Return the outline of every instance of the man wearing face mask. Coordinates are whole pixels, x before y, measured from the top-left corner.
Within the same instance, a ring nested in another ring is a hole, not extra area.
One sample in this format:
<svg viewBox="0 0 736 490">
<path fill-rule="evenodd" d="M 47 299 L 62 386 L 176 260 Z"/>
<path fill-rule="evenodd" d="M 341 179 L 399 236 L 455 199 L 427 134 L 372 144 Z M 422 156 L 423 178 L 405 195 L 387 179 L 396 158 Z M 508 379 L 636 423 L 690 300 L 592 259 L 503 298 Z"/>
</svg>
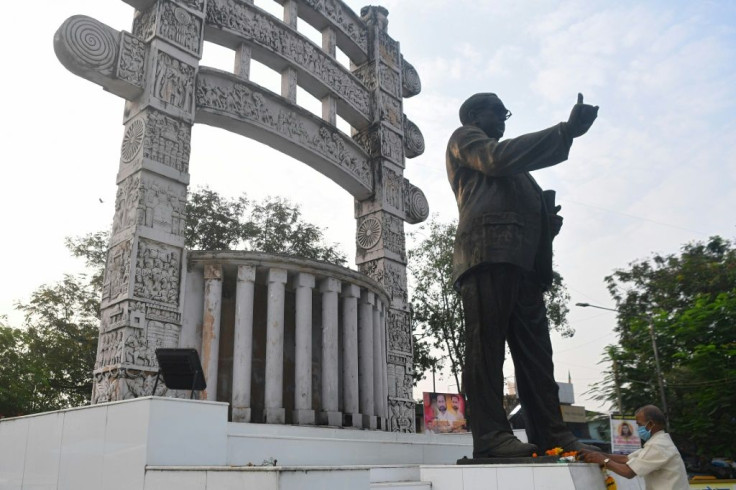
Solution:
<svg viewBox="0 0 736 490">
<path fill-rule="evenodd" d="M 665 419 L 663 412 L 657 407 L 653 405 L 647 405 L 636 411 L 639 438 L 645 443 L 642 448 L 628 455 L 618 455 L 595 452 L 581 451 L 578 456 L 586 462 L 599 464 L 616 473 L 629 479 L 639 475 L 645 480 L 647 490 L 686 490 L 690 488 L 688 482 L 686 470 L 682 459 L 669 434 L 664 431 Z"/>
</svg>

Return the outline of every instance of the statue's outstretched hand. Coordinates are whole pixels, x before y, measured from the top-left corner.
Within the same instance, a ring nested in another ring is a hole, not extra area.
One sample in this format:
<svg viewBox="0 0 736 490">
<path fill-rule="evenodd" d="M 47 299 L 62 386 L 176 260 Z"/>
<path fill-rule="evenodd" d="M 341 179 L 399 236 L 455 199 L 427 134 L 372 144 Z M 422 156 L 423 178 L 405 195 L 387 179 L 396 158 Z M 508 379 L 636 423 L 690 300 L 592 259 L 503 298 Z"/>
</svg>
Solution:
<svg viewBox="0 0 736 490">
<path fill-rule="evenodd" d="M 588 131 L 597 117 L 599 107 L 586 104 L 583 103 L 583 94 L 579 92 L 577 102 L 572 109 L 567 124 L 570 135 L 574 138 L 581 136 Z"/>
</svg>

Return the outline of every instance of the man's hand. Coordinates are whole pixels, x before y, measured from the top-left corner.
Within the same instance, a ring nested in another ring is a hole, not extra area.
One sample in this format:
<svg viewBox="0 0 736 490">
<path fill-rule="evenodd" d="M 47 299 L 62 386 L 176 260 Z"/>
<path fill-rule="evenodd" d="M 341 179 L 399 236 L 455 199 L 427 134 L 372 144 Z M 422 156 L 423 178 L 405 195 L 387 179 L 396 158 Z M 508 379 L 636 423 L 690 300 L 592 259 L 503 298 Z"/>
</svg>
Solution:
<svg viewBox="0 0 736 490">
<path fill-rule="evenodd" d="M 577 102 L 572 109 L 567 123 L 567 127 L 571 137 L 575 138 L 581 136 L 587 132 L 597 117 L 599 107 L 586 104 L 583 103 L 583 94 L 579 92 Z"/>
</svg>

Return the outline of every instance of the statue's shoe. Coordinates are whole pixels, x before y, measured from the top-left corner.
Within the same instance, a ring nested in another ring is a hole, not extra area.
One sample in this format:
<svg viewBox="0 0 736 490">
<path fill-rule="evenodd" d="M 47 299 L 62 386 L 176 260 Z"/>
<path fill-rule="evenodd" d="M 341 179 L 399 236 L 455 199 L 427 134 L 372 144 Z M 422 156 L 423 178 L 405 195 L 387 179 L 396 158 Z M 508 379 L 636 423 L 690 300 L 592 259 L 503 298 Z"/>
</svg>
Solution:
<svg viewBox="0 0 736 490">
<path fill-rule="evenodd" d="M 568 443 L 558 444 L 558 446 L 562 447 L 565 452 L 574 451 L 585 451 L 602 452 L 602 449 L 596 446 L 583 443 L 576 439 Z"/>
<path fill-rule="evenodd" d="M 502 441 L 497 445 L 489 449 L 485 449 L 480 451 L 474 451 L 473 456 L 475 458 L 505 458 L 530 457 L 538 451 L 538 447 L 534 444 L 522 442 L 515 437 L 511 437 Z"/>
</svg>

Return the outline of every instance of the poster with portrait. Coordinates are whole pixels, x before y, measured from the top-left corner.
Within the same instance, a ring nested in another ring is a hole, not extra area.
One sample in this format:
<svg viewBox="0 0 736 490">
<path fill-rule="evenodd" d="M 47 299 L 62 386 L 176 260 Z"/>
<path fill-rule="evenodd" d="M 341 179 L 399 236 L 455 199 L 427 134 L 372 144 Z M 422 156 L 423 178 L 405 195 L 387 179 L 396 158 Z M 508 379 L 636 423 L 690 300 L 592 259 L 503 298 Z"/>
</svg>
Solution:
<svg viewBox="0 0 736 490">
<path fill-rule="evenodd" d="M 465 415 L 466 400 L 463 394 L 451 393 L 445 393 L 423 392 L 424 410 L 424 419 L 425 431 L 429 433 L 467 433 L 468 431 Z"/>
<path fill-rule="evenodd" d="M 626 455 L 631 453 L 641 447 L 641 442 L 638 434 L 636 421 L 634 415 L 611 415 L 611 452 L 614 454 L 622 454 Z"/>
</svg>

